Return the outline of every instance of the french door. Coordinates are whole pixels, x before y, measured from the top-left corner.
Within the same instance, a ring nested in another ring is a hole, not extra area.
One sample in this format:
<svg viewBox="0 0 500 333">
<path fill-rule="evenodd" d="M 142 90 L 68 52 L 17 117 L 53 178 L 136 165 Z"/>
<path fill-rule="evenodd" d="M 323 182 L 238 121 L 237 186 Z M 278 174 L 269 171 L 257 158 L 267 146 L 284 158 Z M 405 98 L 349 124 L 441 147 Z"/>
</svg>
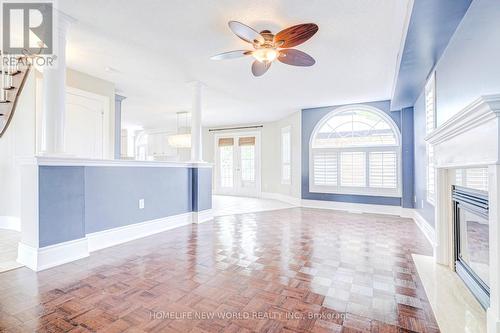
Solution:
<svg viewBox="0 0 500 333">
<path fill-rule="evenodd" d="M 215 143 L 216 147 L 215 152 L 216 171 L 215 184 L 215 192 L 219 194 L 250 196 L 259 196 L 260 192 L 260 179 L 261 175 L 260 160 L 260 133 L 255 133 L 224 134 L 215 136 Z"/>
</svg>

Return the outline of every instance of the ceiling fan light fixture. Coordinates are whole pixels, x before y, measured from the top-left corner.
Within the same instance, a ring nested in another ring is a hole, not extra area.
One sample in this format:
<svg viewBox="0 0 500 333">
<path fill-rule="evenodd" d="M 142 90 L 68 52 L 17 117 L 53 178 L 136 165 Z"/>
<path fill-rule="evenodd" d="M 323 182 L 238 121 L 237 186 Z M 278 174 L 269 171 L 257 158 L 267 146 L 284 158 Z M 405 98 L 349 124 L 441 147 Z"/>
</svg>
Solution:
<svg viewBox="0 0 500 333">
<path fill-rule="evenodd" d="M 261 48 L 252 52 L 252 56 L 258 61 L 262 63 L 268 63 L 272 62 L 278 57 L 279 53 L 276 49 L 272 48 Z"/>
<path fill-rule="evenodd" d="M 254 29 L 238 21 L 229 21 L 228 24 L 233 33 L 241 39 L 253 46 L 253 50 L 239 50 L 221 53 L 211 57 L 212 60 L 232 59 L 251 55 L 255 59 L 251 65 L 252 74 L 256 77 L 264 75 L 269 69 L 271 65 L 275 60 L 288 65 L 306 67 L 315 65 L 315 60 L 311 56 L 304 52 L 294 49 L 294 47 L 303 43 L 311 38 L 319 29 L 317 25 L 312 23 L 301 24 L 289 27 L 274 34 L 269 30 L 263 30 L 259 33 Z"/>
</svg>

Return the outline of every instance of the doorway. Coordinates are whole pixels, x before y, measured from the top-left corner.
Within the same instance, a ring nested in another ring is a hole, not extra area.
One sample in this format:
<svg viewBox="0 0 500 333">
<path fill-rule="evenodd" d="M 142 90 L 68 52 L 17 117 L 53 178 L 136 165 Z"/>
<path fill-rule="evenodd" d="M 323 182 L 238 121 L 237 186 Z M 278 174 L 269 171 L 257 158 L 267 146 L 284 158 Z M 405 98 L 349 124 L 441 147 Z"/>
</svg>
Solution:
<svg viewBox="0 0 500 333">
<path fill-rule="evenodd" d="M 66 94 L 66 109 L 67 107 L 65 130 L 65 146 L 66 152 L 77 157 L 82 158 L 102 159 L 107 157 L 107 149 L 109 145 L 108 128 L 109 130 L 109 107 L 107 98 L 77 89 L 68 87 Z"/>
<path fill-rule="evenodd" d="M 228 133 L 220 134 L 215 136 L 215 156 L 214 160 L 216 165 L 215 172 L 215 194 L 242 196 L 260 196 L 261 186 L 261 157 L 260 132 L 246 132 L 244 133 Z"/>
</svg>

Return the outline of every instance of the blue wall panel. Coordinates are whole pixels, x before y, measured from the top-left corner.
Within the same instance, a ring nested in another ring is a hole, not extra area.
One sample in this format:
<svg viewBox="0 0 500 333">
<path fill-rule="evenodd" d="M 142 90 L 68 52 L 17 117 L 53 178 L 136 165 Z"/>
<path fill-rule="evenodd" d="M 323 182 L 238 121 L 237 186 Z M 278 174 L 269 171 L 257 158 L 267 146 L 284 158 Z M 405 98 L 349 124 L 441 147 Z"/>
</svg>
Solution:
<svg viewBox="0 0 500 333">
<path fill-rule="evenodd" d="M 59 166 L 39 166 L 39 237 L 40 247 L 46 246 L 82 238 L 87 234 L 194 211 L 210 209 L 212 202 L 212 168 L 162 167 L 153 167 Z M 139 199 L 144 199 L 144 209 L 139 208 Z"/>
<path fill-rule="evenodd" d="M 471 4 L 472 0 L 415 0 L 406 38 L 394 94 L 392 98 L 392 109 L 400 109 L 413 106 L 425 84 L 426 79 L 446 48 L 457 27 Z M 488 0 L 492 2 L 497 2 L 498 7 L 498 0 Z"/>
<path fill-rule="evenodd" d="M 197 212 L 213 208 L 212 207 L 212 168 L 197 168 L 193 170 L 193 211 Z"/>
<path fill-rule="evenodd" d="M 401 121 L 402 143 L 402 180 L 403 188 L 402 207 L 407 208 L 414 208 L 414 138 L 413 107 L 409 108 L 406 108 L 401 111 Z"/>
<path fill-rule="evenodd" d="M 39 166 L 39 241 L 40 247 L 48 246 L 66 241 L 77 239 L 85 237 L 84 216 L 84 168 L 75 166 Z"/>
<path fill-rule="evenodd" d="M 352 195 L 317 193 L 309 192 L 309 143 L 314 128 L 319 121 L 330 112 L 341 106 L 331 106 L 329 107 L 322 107 L 302 110 L 302 134 L 301 138 L 302 142 L 301 146 L 302 157 L 301 155 L 302 171 L 301 179 L 302 183 L 302 199 L 320 200 L 359 203 L 401 206 L 401 198 L 374 196 Z M 368 105 L 379 109 L 387 113 L 401 130 L 402 128 L 400 111 L 390 112 L 390 101 L 380 101 L 378 102 L 360 103 L 360 105 Z M 403 146 L 412 145 L 412 137 L 410 143 L 408 135 L 402 135 L 403 141 Z M 403 189 L 412 193 L 405 193 L 405 196 L 413 197 L 413 193 L 412 186 L 405 188 L 403 183 Z M 402 163 L 411 169 L 413 166 L 413 162 L 409 163 Z M 405 117 L 406 128 L 411 129 L 408 123 L 408 119 Z M 414 183 L 412 178 L 411 183 Z M 410 170 L 410 174 L 413 172 Z"/>
<path fill-rule="evenodd" d="M 85 207 L 86 233 L 90 233 L 179 214 L 192 211 L 192 169 L 176 167 L 169 168 L 135 167 L 85 167 Z M 139 199 L 144 199 L 145 205 L 144 209 L 139 209 Z"/>
</svg>

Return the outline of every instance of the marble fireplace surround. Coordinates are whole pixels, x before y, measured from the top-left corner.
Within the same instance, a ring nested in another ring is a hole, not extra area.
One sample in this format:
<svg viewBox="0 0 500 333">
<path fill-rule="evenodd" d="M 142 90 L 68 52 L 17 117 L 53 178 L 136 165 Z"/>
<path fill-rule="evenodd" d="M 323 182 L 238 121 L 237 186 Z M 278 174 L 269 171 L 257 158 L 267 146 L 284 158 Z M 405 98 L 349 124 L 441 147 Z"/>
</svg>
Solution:
<svg viewBox="0 0 500 333">
<path fill-rule="evenodd" d="M 454 269 L 453 215 L 451 195 L 451 185 L 454 178 L 456 169 L 470 167 L 487 167 L 489 180 L 489 216 L 490 300 L 490 306 L 487 310 L 487 333 L 500 333 L 500 94 L 482 96 L 457 113 L 451 118 L 442 124 L 426 137 L 426 141 L 434 147 L 434 161 L 436 168 L 435 232 L 436 236 L 436 244 L 434 252 L 434 258 L 437 263 Z"/>
</svg>

